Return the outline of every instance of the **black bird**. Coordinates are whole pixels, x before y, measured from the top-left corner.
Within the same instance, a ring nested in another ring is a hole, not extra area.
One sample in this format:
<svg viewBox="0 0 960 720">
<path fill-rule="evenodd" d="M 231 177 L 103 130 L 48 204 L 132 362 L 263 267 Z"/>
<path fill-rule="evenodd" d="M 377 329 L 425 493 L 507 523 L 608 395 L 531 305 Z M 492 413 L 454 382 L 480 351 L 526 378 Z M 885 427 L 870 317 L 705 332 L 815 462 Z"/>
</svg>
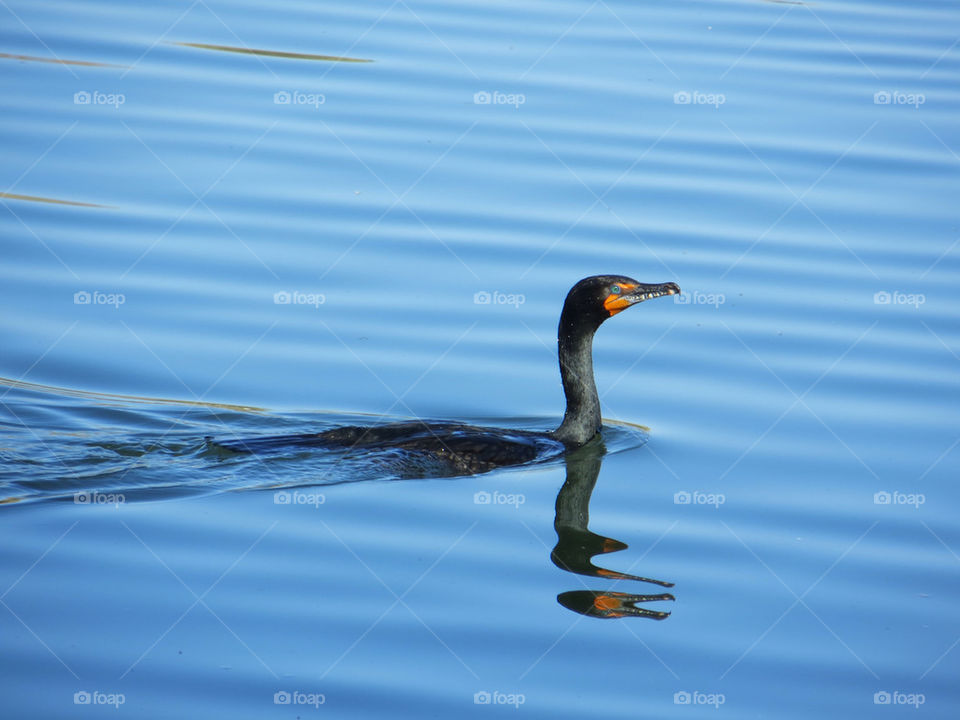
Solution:
<svg viewBox="0 0 960 720">
<path fill-rule="evenodd" d="M 558 326 L 558 350 L 561 378 L 566 399 L 566 409 L 562 424 L 551 435 L 570 449 L 582 446 L 601 430 L 600 406 L 594 378 L 592 355 L 592 345 L 594 333 L 604 321 L 631 306 L 653 298 L 681 293 L 676 283 L 644 284 L 624 276 L 600 275 L 586 278 L 573 285 L 566 298 Z"/>
<path fill-rule="evenodd" d="M 219 444 L 232 450 L 254 452 L 293 443 L 345 448 L 359 452 L 402 453 L 403 477 L 436 477 L 468 475 L 554 456 L 582 446 L 596 435 L 602 428 L 600 405 L 593 374 L 592 345 L 595 332 L 604 321 L 631 306 L 650 299 L 682 292 L 675 283 L 645 284 L 624 276 L 598 275 L 582 279 L 571 288 L 563 305 L 558 328 L 558 349 L 561 379 L 566 399 L 566 409 L 562 423 L 556 430 L 547 432 L 484 427 L 455 423 L 416 421 L 368 426 L 346 426 L 319 433 L 232 441 Z"/>
</svg>

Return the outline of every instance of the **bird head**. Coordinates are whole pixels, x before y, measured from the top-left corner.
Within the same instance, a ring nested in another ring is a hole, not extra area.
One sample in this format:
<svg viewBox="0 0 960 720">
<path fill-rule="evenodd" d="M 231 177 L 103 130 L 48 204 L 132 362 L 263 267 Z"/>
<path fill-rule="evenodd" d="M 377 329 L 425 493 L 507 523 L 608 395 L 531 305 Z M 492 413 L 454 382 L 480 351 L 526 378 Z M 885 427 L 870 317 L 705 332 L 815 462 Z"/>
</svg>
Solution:
<svg viewBox="0 0 960 720">
<path fill-rule="evenodd" d="M 675 295 L 681 292 L 677 284 L 672 282 L 656 284 L 642 283 L 629 277 L 616 275 L 598 275 L 585 278 L 577 283 L 568 293 L 564 306 L 564 314 L 569 313 L 588 320 L 596 327 L 610 317 L 632 306 L 651 299 L 668 295 Z"/>
</svg>

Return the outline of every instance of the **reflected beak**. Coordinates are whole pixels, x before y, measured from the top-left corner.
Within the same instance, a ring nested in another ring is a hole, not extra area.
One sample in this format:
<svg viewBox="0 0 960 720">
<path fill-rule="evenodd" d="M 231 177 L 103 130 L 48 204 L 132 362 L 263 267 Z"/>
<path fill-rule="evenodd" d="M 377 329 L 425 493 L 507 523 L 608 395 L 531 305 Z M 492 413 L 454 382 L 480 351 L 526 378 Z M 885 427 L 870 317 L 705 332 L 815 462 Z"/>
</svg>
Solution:
<svg viewBox="0 0 960 720">
<path fill-rule="evenodd" d="M 604 306 L 611 316 L 626 309 L 631 306 L 647 300 L 668 295 L 678 295 L 681 291 L 676 283 L 670 282 L 661 284 L 639 284 L 635 286 L 623 286 L 622 293 L 609 295 L 604 302 Z"/>
</svg>

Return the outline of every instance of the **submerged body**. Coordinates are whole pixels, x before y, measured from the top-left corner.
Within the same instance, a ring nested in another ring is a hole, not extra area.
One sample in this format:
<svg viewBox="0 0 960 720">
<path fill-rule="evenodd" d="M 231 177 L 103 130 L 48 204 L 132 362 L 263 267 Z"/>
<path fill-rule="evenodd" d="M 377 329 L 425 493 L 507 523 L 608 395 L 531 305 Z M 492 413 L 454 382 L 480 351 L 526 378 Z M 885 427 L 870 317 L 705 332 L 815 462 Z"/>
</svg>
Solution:
<svg viewBox="0 0 960 720">
<path fill-rule="evenodd" d="M 396 474 L 401 477 L 447 477 L 478 474 L 499 468 L 545 460 L 560 456 L 566 447 L 548 433 L 529 430 L 487 427 L 456 423 L 409 421 L 370 426 L 344 426 L 323 432 L 239 440 L 218 443 L 221 447 L 240 452 L 257 452 L 294 446 L 309 446 L 346 450 L 354 453 L 393 455 L 402 453 L 402 464 L 408 466 Z"/>
<path fill-rule="evenodd" d="M 566 399 L 566 409 L 562 423 L 552 432 L 474 426 L 458 423 L 416 421 L 370 426 L 347 426 L 316 433 L 220 443 L 231 450 L 252 452 L 278 446 L 311 445 L 345 449 L 360 452 L 404 453 L 419 476 L 454 476 L 475 474 L 550 458 L 581 446 L 598 434 L 602 425 L 599 399 L 594 380 L 592 357 L 592 344 L 595 330 L 608 318 L 631 306 L 652 298 L 680 293 L 676 283 L 644 284 L 623 276 L 606 275 L 585 278 L 572 287 L 565 300 L 558 328 L 558 350 L 561 378 Z"/>
</svg>

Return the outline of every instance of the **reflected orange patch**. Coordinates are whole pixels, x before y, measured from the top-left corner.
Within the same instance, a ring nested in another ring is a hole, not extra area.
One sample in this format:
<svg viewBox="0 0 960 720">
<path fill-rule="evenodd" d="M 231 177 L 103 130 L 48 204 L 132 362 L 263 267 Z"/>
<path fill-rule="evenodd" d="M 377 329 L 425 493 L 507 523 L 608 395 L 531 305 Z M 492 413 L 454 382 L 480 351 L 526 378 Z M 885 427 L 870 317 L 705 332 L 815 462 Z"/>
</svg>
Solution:
<svg viewBox="0 0 960 720">
<path fill-rule="evenodd" d="M 604 612 L 609 612 L 620 608 L 621 604 L 617 598 L 605 595 L 600 595 L 593 600 L 594 607 L 598 610 Z"/>
<path fill-rule="evenodd" d="M 628 547 L 626 544 L 611 538 L 605 538 L 603 544 L 603 552 L 606 553 L 619 551 Z"/>
</svg>

